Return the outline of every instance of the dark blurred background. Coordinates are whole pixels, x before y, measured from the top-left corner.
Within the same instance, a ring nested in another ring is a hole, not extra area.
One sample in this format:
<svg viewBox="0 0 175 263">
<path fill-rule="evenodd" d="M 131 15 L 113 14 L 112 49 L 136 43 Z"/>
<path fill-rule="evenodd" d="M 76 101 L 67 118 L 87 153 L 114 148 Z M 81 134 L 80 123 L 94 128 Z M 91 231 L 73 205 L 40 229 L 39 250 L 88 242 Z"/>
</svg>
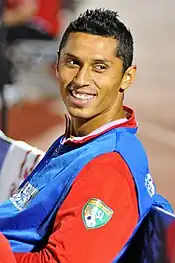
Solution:
<svg viewBox="0 0 175 263">
<path fill-rule="evenodd" d="M 138 67 L 138 71 L 136 81 L 126 95 L 126 104 L 132 107 L 136 110 L 139 127 L 139 135 L 147 151 L 149 158 L 151 171 L 157 185 L 158 191 L 165 195 L 175 207 L 174 187 L 175 183 L 174 165 L 175 159 L 175 90 L 174 86 L 175 52 L 175 0 L 149 0 L 145 1 L 135 0 L 131 1 L 115 0 L 64 1 L 40 0 L 40 6 L 36 8 L 36 6 L 30 7 L 31 13 L 25 14 L 27 18 L 22 24 L 22 16 L 18 18 L 18 23 L 14 25 L 6 13 L 6 20 L 1 25 L 1 50 L 0 56 L 1 60 L 0 67 L 0 77 L 3 82 L 9 68 L 13 69 L 7 83 L 2 87 L 7 106 L 5 124 L 2 123 L 2 113 L 1 117 L 1 129 L 3 124 L 7 135 L 15 139 L 23 140 L 43 150 L 47 150 L 49 146 L 64 130 L 64 114 L 65 110 L 59 94 L 59 88 L 56 80 L 54 67 L 59 40 L 66 25 L 70 19 L 74 19 L 78 14 L 87 8 L 102 7 L 118 10 L 120 17 L 131 30 L 135 40 L 135 54 L 134 61 Z M 15 9 L 20 1 L 4 1 L 3 18 L 6 11 Z M 2 63 L 5 53 L 8 61 Z M 4 105 L 1 100 L 1 114 Z M 51 5 L 53 14 L 51 16 Z"/>
</svg>

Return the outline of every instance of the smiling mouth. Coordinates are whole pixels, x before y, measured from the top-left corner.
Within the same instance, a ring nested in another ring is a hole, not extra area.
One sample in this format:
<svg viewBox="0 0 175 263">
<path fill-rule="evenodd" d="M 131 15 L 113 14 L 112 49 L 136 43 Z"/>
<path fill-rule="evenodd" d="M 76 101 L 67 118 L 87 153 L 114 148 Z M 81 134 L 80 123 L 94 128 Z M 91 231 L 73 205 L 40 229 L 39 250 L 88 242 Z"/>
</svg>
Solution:
<svg viewBox="0 0 175 263">
<path fill-rule="evenodd" d="M 69 92 L 71 93 L 71 94 L 74 98 L 85 102 L 86 101 L 88 101 L 92 99 L 96 96 L 95 94 L 91 94 L 81 93 L 74 90 Z"/>
</svg>

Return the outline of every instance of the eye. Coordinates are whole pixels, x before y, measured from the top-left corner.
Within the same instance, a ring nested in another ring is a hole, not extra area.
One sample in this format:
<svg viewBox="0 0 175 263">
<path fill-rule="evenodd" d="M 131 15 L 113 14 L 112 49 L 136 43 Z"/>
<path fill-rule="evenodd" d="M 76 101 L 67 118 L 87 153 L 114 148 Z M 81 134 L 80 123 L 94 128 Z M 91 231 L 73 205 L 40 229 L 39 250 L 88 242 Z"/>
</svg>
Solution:
<svg viewBox="0 0 175 263">
<path fill-rule="evenodd" d="M 101 72 L 105 71 L 108 67 L 107 65 L 101 64 L 95 64 L 94 67 L 95 70 L 99 72 Z"/>
<path fill-rule="evenodd" d="M 77 60 L 72 58 L 68 58 L 65 63 L 68 67 L 75 67 L 79 66 L 79 64 Z"/>
</svg>

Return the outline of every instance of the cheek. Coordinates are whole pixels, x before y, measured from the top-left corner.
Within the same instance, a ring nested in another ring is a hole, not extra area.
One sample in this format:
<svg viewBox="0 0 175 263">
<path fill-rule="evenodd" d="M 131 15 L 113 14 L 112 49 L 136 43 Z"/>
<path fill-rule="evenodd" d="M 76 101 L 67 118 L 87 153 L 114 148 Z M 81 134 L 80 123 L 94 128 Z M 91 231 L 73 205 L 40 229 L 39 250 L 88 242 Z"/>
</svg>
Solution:
<svg viewBox="0 0 175 263">
<path fill-rule="evenodd" d="M 109 86 L 114 86 L 114 85 L 118 86 L 122 79 L 122 75 L 120 71 L 116 68 L 113 67 L 109 68 L 104 72 L 100 74 L 99 73 L 97 74 L 98 73 L 93 74 L 93 78 L 97 83 L 98 81 L 99 85 L 103 85 L 103 84 L 108 86 L 111 87 Z"/>
<path fill-rule="evenodd" d="M 68 82 L 68 77 L 65 71 L 64 70 L 60 70 L 58 73 L 58 80 L 60 84 L 61 87 L 65 87 Z"/>
<path fill-rule="evenodd" d="M 111 93 L 113 94 L 117 94 L 120 87 L 121 79 L 122 78 L 118 78 L 115 76 L 107 75 L 101 76 L 101 75 L 97 77 L 95 81 L 97 86 L 98 86 L 100 94 L 100 95 L 105 96 L 103 95 L 108 96 L 109 94 L 111 98 Z"/>
<path fill-rule="evenodd" d="M 59 79 L 59 84 L 60 90 L 62 94 L 62 96 L 66 96 L 67 92 L 68 92 L 67 87 L 74 79 L 75 78 L 75 74 L 74 74 L 73 70 L 65 69 L 67 70 L 62 70 L 60 71 L 58 81 Z"/>
</svg>

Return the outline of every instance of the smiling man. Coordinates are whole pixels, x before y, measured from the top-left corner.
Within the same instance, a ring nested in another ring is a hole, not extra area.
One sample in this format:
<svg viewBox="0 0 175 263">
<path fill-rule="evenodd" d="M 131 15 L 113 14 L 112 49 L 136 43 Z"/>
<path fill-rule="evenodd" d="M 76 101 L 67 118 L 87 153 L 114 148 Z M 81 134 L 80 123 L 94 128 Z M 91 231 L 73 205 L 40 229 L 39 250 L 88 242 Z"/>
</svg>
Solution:
<svg viewBox="0 0 175 263">
<path fill-rule="evenodd" d="M 24 263 L 30 262 L 35 263 L 55 262 L 68 263 L 102 263 L 117 262 L 129 246 L 130 242 L 134 239 L 136 231 L 149 212 L 154 202 L 163 208 L 162 199 L 156 195 L 155 185 L 149 172 L 148 162 L 144 149 L 136 136 L 137 126 L 133 110 L 123 105 L 124 93 L 134 80 L 136 72 L 136 66 L 132 65 L 133 53 L 133 40 L 130 32 L 119 19 L 116 12 L 108 10 L 97 9 L 95 10 L 88 10 L 74 21 L 70 23 L 63 36 L 58 53 L 57 72 L 62 97 L 69 114 L 67 121 L 65 134 L 59 138 L 51 147 L 41 162 L 20 187 L 18 191 L 5 203 L 0 206 L 0 229 L 8 239 L 12 247 L 17 262 Z"/>
<path fill-rule="evenodd" d="M 92 26 L 91 32 L 75 32 L 70 34 L 67 42 L 65 44 L 66 33 L 63 39 L 58 56 L 59 56 L 57 71 L 57 75 L 60 82 L 61 93 L 65 104 L 72 118 L 72 131 L 74 136 L 83 136 L 87 135 L 91 132 L 109 122 L 125 118 L 126 113 L 122 105 L 123 101 L 123 92 L 130 86 L 134 79 L 136 70 L 136 66 L 131 66 L 133 47 L 132 37 L 129 31 L 125 28 L 122 41 L 128 41 L 128 48 L 123 55 L 119 55 L 123 48 L 121 41 L 117 41 L 117 37 L 111 36 L 106 37 L 106 33 L 102 31 L 102 35 L 95 35 L 95 31 Z M 118 27 L 122 34 L 122 25 L 118 21 Z"/>
</svg>

